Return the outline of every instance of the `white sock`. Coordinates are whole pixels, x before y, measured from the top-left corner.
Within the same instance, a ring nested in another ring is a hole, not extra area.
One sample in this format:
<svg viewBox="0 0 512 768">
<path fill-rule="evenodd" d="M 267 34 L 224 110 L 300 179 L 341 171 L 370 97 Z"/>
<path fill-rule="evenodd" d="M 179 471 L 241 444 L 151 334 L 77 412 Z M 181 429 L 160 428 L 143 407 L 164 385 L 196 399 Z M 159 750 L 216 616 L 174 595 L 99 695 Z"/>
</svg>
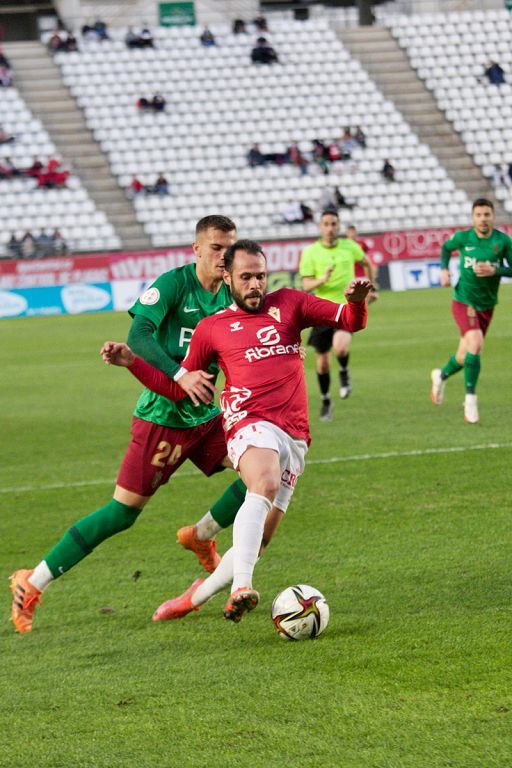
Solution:
<svg viewBox="0 0 512 768">
<path fill-rule="evenodd" d="M 209 510 L 197 523 L 195 527 L 197 539 L 202 541 L 214 538 L 217 533 L 223 529 L 215 520 L 212 516 Z"/>
<path fill-rule="evenodd" d="M 43 591 L 54 578 L 44 559 L 36 567 L 33 573 L 28 580 L 30 584 L 38 589 L 38 590 Z"/>
<path fill-rule="evenodd" d="M 265 520 L 271 508 L 271 502 L 265 497 L 259 494 L 247 492 L 245 499 L 236 516 L 233 527 L 233 575 L 232 592 L 243 587 L 251 587 L 254 567 L 257 561 L 262 538 Z"/>
<path fill-rule="evenodd" d="M 230 585 L 233 579 L 233 548 L 230 548 L 224 555 L 221 561 L 215 570 L 198 588 L 192 596 L 191 600 L 193 605 L 199 605 L 204 603 L 216 594 Z"/>
</svg>

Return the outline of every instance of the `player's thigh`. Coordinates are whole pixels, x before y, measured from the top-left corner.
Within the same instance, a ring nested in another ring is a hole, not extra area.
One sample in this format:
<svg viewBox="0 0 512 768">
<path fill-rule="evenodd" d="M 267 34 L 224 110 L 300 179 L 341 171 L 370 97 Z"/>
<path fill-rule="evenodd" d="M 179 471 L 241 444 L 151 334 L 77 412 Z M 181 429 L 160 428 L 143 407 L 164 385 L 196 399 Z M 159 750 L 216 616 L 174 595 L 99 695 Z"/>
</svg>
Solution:
<svg viewBox="0 0 512 768">
<path fill-rule="evenodd" d="M 342 330 L 335 330 L 333 337 L 333 350 L 337 357 L 347 355 L 348 353 L 352 337 L 352 333 Z"/>
<path fill-rule="evenodd" d="M 134 417 L 132 422 L 131 439 L 121 465 L 117 480 L 117 488 L 145 499 L 145 504 L 160 486 L 166 484 L 172 475 L 200 445 L 205 433 L 205 425 L 187 429 L 177 429 L 160 425 Z"/>
<path fill-rule="evenodd" d="M 280 468 L 279 455 L 278 451 L 272 448 L 248 446 L 239 460 L 238 465 L 240 475 L 247 488 L 248 492 L 257 493 L 267 498 L 272 502 L 278 491 L 280 479 Z"/>
</svg>

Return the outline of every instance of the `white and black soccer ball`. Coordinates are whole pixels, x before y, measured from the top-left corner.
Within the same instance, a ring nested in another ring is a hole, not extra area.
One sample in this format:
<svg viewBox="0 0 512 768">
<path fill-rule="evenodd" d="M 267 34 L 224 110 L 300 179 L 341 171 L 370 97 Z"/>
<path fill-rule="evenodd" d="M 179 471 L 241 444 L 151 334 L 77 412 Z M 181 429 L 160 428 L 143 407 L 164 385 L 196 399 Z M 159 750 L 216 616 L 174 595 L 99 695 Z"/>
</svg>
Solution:
<svg viewBox="0 0 512 768">
<path fill-rule="evenodd" d="M 277 595 L 273 602 L 271 612 L 273 624 L 283 638 L 291 640 L 302 640 L 316 637 L 324 631 L 329 621 L 329 607 L 324 596 L 320 591 L 309 585 L 299 584 L 287 588 Z"/>
</svg>

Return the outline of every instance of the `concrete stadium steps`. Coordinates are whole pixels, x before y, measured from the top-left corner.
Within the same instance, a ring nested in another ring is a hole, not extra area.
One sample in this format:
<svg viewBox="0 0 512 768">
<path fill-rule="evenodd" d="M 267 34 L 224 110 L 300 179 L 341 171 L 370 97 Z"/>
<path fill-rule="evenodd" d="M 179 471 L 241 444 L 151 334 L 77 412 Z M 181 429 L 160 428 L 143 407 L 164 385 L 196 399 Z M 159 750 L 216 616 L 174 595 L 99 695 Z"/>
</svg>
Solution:
<svg viewBox="0 0 512 768">
<path fill-rule="evenodd" d="M 411 67 L 407 56 L 386 28 L 378 26 L 371 27 L 337 28 L 337 35 L 352 55 L 359 60 L 388 100 L 393 102 L 421 141 L 428 146 L 457 186 L 465 190 L 471 200 L 483 196 L 490 198 L 495 204 L 498 217 L 508 217 L 500 202 L 496 200 L 493 189 L 478 167 L 467 153 L 461 139 L 439 109 L 432 95 Z M 399 168 L 399 158 L 390 158 Z"/>
<path fill-rule="evenodd" d="M 59 69 L 44 46 L 38 42 L 17 42 L 4 45 L 6 54 L 11 61 L 15 77 L 15 84 L 34 116 L 41 120 L 62 158 L 72 164 L 83 185 L 99 210 L 104 211 L 120 239 L 124 249 L 144 249 L 152 246 L 142 227 L 136 220 L 132 204 L 125 196 L 112 175 L 106 158 L 85 122 L 84 116 L 62 81 Z"/>
</svg>

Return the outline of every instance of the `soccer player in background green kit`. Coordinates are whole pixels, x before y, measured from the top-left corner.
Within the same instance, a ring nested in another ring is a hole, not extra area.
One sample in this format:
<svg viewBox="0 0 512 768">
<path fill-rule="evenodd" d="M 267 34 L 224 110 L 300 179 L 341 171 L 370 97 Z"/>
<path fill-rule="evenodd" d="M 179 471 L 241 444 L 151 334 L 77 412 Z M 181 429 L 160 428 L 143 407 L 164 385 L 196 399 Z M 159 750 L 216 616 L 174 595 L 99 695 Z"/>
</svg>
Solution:
<svg viewBox="0 0 512 768">
<path fill-rule="evenodd" d="M 474 201 L 472 208 L 472 229 L 460 231 L 442 245 L 441 258 L 441 286 L 451 286 L 449 263 L 453 251 L 459 251 L 460 277 L 453 290 L 452 314 L 460 330 L 460 339 L 458 347 L 443 368 L 437 368 L 431 371 L 432 384 L 431 399 L 435 404 L 442 405 L 446 379 L 464 369 L 465 398 L 464 403 L 464 418 L 469 423 L 475 423 L 479 421 L 476 387 L 480 371 L 480 356 L 483 348 L 484 338 L 492 318 L 494 308 L 498 301 L 498 292 L 501 276 L 512 277 L 512 241 L 508 235 L 494 228 L 494 207 L 491 201 L 481 198 Z"/>
<path fill-rule="evenodd" d="M 73 524 L 60 540 L 34 569 L 19 569 L 10 577 L 13 598 L 11 614 L 16 630 L 21 633 L 31 631 L 34 612 L 42 592 L 51 582 L 76 565 L 104 540 L 132 526 L 145 505 L 160 486 L 165 484 L 187 457 L 208 476 L 228 466 L 226 442 L 219 409 L 213 404 L 200 403 L 196 395 L 203 389 L 204 381 L 194 373 L 180 379 L 180 385 L 190 397 L 179 403 L 174 403 L 145 389 L 137 402 L 132 425 L 132 437 L 121 466 L 112 499 L 104 506 Z M 223 258 L 227 247 L 236 241 L 236 225 L 225 216 L 207 216 L 198 222 L 193 246 L 196 262 L 163 274 L 147 289 L 130 310 L 133 319 L 127 342 L 140 356 L 172 378 L 179 370 L 195 326 L 203 318 L 225 308 L 233 302 L 223 278 Z M 220 561 L 213 538 L 218 531 L 231 524 L 245 497 L 246 487 L 237 479 L 196 526 L 188 526 L 178 531 L 178 539 L 183 546 L 194 551 L 207 571 L 212 572 Z M 264 541 L 270 528 L 276 529 L 283 513 L 274 509 L 269 516 Z"/>
</svg>

